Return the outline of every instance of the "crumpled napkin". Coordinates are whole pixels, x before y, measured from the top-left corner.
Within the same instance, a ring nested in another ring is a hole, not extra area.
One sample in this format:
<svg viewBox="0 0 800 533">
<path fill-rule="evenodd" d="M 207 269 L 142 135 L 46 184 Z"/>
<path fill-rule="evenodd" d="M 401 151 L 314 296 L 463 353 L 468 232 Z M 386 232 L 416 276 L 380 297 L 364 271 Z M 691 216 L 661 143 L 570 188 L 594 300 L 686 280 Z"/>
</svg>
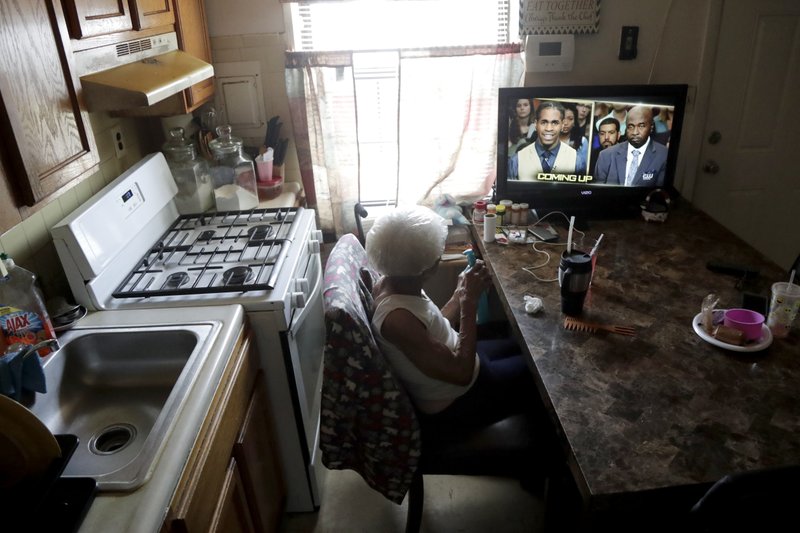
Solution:
<svg viewBox="0 0 800 533">
<path fill-rule="evenodd" d="M 525 295 L 523 299 L 525 303 L 525 309 L 526 313 L 531 314 L 535 314 L 543 308 L 543 302 L 541 298 L 528 295 Z"/>
</svg>

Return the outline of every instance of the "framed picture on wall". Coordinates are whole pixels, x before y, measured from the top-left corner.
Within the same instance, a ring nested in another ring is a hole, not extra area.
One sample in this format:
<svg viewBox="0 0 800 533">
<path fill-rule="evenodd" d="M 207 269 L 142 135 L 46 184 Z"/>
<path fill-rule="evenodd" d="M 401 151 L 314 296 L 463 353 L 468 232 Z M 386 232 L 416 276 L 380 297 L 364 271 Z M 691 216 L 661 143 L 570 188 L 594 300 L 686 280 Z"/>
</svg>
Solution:
<svg viewBox="0 0 800 533">
<path fill-rule="evenodd" d="M 600 0 L 578 0 L 571 2 L 560 2 L 552 0 L 520 0 L 520 35 L 555 34 L 571 34 L 594 33 L 598 31 L 599 22 Z"/>
</svg>

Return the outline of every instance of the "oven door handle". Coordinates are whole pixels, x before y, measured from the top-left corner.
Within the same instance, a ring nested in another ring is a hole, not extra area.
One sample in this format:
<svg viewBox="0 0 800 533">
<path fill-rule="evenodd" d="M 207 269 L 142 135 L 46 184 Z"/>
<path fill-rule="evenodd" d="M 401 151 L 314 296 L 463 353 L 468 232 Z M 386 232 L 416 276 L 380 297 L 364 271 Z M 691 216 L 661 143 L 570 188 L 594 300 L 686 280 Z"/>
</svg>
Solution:
<svg viewBox="0 0 800 533">
<path fill-rule="evenodd" d="M 313 255 L 310 259 L 313 278 L 313 288 L 308 294 L 302 307 L 296 307 L 293 319 L 289 329 L 292 334 L 298 329 L 309 313 L 313 312 L 314 306 L 313 304 L 315 299 L 321 297 L 322 282 L 321 265 L 320 260 L 318 255 Z"/>
</svg>

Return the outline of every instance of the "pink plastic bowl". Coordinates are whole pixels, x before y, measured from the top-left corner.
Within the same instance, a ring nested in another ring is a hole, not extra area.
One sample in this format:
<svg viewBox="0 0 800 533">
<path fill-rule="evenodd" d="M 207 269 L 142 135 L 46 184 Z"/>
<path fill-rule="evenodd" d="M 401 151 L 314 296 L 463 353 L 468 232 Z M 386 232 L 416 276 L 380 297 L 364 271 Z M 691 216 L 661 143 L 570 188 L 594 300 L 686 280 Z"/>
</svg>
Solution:
<svg viewBox="0 0 800 533">
<path fill-rule="evenodd" d="M 724 315 L 724 325 L 742 331 L 746 341 L 758 341 L 762 336 L 762 328 L 765 318 L 762 314 L 748 309 L 728 309 Z"/>
</svg>

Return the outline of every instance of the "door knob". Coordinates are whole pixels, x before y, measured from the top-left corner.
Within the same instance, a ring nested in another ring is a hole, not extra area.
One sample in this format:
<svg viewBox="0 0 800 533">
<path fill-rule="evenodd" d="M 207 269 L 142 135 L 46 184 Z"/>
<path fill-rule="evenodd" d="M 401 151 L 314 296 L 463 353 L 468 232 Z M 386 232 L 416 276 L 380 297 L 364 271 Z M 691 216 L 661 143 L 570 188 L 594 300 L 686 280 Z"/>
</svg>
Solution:
<svg viewBox="0 0 800 533">
<path fill-rule="evenodd" d="M 721 141 L 722 137 L 720 132 L 718 131 L 715 131 L 711 132 L 708 138 L 708 142 L 713 145 L 717 144 Z"/>
<path fill-rule="evenodd" d="M 709 160 L 704 163 L 703 168 L 704 173 L 712 174 L 716 174 L 719 172 L 720 168 L 717 162 L 713 160 Z"/>
</svg>

